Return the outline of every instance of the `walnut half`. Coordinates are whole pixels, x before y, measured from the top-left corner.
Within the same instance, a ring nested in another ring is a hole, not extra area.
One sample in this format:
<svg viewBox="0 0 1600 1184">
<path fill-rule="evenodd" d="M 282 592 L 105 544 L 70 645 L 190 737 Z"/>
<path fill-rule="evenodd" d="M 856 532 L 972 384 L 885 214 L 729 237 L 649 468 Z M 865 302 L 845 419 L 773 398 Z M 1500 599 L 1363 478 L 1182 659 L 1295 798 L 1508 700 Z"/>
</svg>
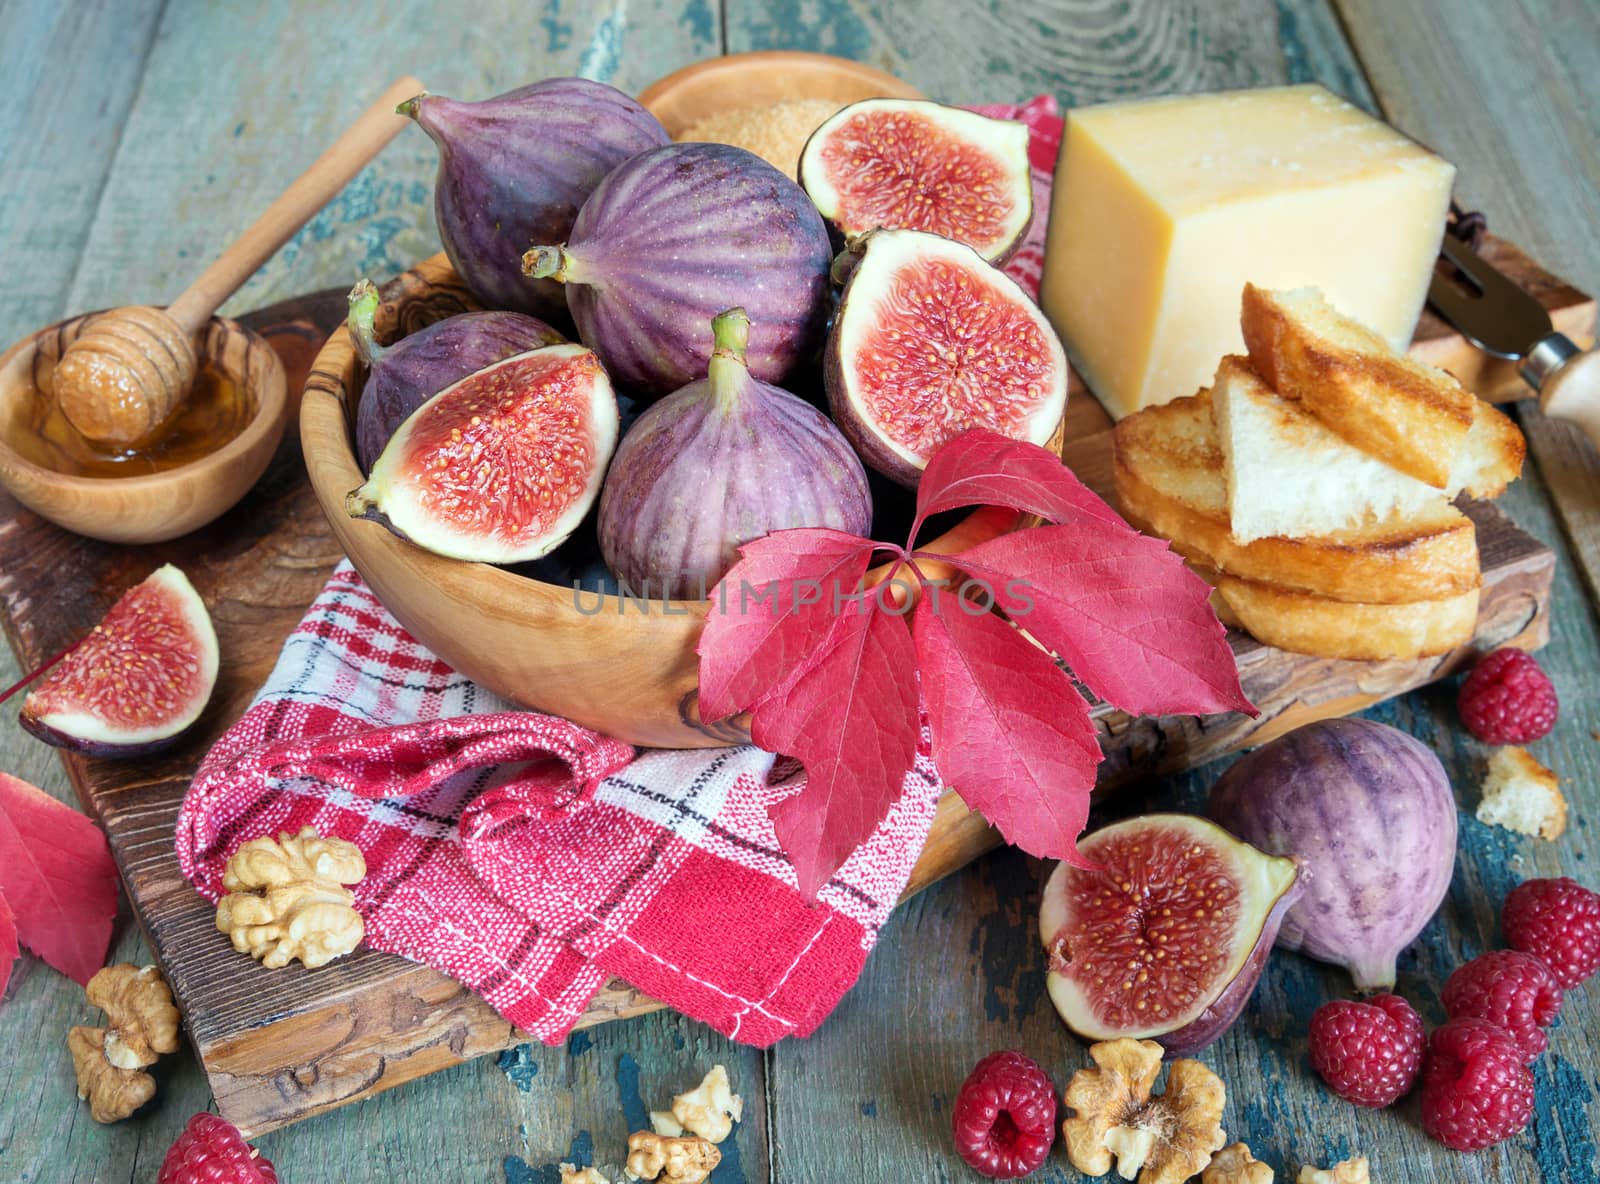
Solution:
<svg viewBox="0 0 1600 1184">
<path fill-rule="evenodd" d="M 1242 1142 L 1230 1145 L 1217 1152 L 1200 1177 L 1203 1184 L 1272 1184 L 1275 1173 L 1271 1167 L 1255 1159 L 1248 1146 Z"/>
<path fill-rule="evenodd" d="M 355 949 L 364 935 L 364 922 L 353 906 L 355 898 L 346 886 L 360 881 L 367 873 L 361 850 L 347 840 L 321 837 L 309 826 L 296 835 L 280 834 L 276 841 L 266 836 L 243 843 L 228 861 L 223 884 L 227 891 L 218 904 L 216 922 L 218 929 L 229 935 L 236 950 L 248 953 L 269 968 L 279 968 L 298 958 L 307 968 L 316 968 Z"/>
<path fill-rule="evenodd" d="M 139 968 L 127 962 L 103 968 L 90 979 L 86 988 L 88 1002 L 107 1013 L 109 1028 L 104 1041 L 104 1057 L 113 1067 L 126 1070 L 141 1069 L 154 1063 L 160 1055 L 174 1052 L 178 1049 L 179 1015 L 168 986 L 155 966 Z"/>
<path fill-rule="evenodd" d="M 686 1130 L 714 1144 L 723 1142 L 731 1132 L 733 1122 L 742 1120 L 742 1098 L 732 1093 L 728 1072 L 722 1064 L 716 1064 L 695 1089 L 675 1096 L 672 1103 L 671 1116 L 681 1128 L 677 1134 Z M 669 1133 L 657 1127 L 657 1133 Z"/>
<path fill-rule="evenodd" d="M 1366 1156 L 1356 1156 L 1351 1159 L 1343 1161 L 1328 1169 L 1322 1169 L 1311 1166 L 1303 1166 L 1298 1175 L 1297 1184 L 1369 1184 L 1369 1166 Z"/>
<path fill-rule="evenodd" d="M 650 1131 L 641 1131 L 630 1135 L 628 1142 L 629 1153 L 625 1167 L 626 1174 L 633 1179 L 658 1180 L 662 1184 L 700 1184 L 707 1179 L 721 1160 L 720 1151 L 715 1145 L 700 1137 L 666 1137 Z"/>
<path fill-rule="evenodd" d="M 78 1097 L 90 1102 L 90 1115 L 96 1123 L 109 1124 L 127 1117 L 153 1097 L 156 1089 L 154 1078 L 143 1070 L 119 1068 L 108 1061 L 104 1051 L 108 1030 L 75 1025 L 69 1031 L 67 1042 L 75 1070 Z"/>
<path fill-rule="evenodd" d="M 1088 1051 L 1098 1068 L 1078 1070 L 1067 1087 L 1064 1102 L 1075 1112 L 1062 1126 L 1071 1164 L 1086 1175 L 1097 1176 L 1110 1172 L 1114 1155 L 1120 1176 L 1144 1184 L 1181 1184 L 1202 1171 L 1227 1140 L 1220 1121 L 1226 1097 L 1222 1081 L 1199 1061 L 1180 1059 L 1170 1065 L 1166 1091 L 1158 1096 L 1151 1093 L 1161 1067 L 1162 1047 L 1154 1041 L 1124 1038 L 1092 1045 Z"/>
</svg>

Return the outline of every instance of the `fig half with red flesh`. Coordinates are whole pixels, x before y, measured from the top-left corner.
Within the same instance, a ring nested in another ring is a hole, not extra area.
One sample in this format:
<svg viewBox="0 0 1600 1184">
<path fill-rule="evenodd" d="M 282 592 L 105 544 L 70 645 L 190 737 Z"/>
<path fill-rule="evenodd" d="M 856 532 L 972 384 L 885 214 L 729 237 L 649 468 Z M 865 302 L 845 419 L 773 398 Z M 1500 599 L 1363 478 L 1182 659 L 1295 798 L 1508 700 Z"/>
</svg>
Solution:
<svg viewBox="0 0 1600 1184">
<path fill-rule="evenodd" d="M 366 483 L 346 498 L 346 509 L 353 517 L 374 519 L 415 544 L 442 556 L 489 563 L 517 563 L 545 556 L 573 533 L 595 500 L 618 436 L 618 407 L 609 380 L 594 353 L 579 345 L 551 345 L 509 357 L 462 379 L 429 399 L 401 424 L 379 456 Z"/>
<path fill-rule="evenodd" d="M 849 240 L 875 229 L 912 229 L 938 234 L 970 245 L 988 260 L 1003 263 L 1019 246 L 1033 217 L 1028 129 L 1023 125 L 924 100 L 868 99 L 848 106 L 823 123 L 809 138 L 800 158 L 800 181 L 822 214 Z"/>
<path fill-rule="evenodd" d="M 867 465 L 900 484 L 914 488 L 931 455 L 944 443 L 968 429 L 985 428 L 1041 446 L 1051 440 L 1065 409 L 1069 369 L 1061 343 L 1044 314 L 1015 282 L 968 247 L 937 235 L 907 229 L 871 233 L 845 287 L 826 349 L 824 379 L 832 415 Z"/>
<path fill-rule="evenodd" d="M 1188 1055 L 1210 1044 L 1237 1019 L 1257 982 L 1285 912 L 1302 891 L 1298 861 L 1264 854 L 1207 820 L 1190 815 L 1152 814 L 1109 825 L 1081 839 L 1078 850 L 1100 870 L 1088 870 L 1062 862 L 1044 887 L 1039 929 L 1049 957 L 1048 993 L 1067 1027 L 1091 1042 L 1127 1037 L 1158 1040 L 1170 1055 Z"/>
<path fill-rule="evenodd" d="M 199 718 L 215 686 L 219 663 L 217 636 L 203 601 L 182 571 L 169 563 L 119 598 L 93 632 L 70 651 L 26 698 L 19 720 L 25 730 L 50 744 L 96 756 L 134 756 L 157 750 L 175 741 Z"/>
</svg>

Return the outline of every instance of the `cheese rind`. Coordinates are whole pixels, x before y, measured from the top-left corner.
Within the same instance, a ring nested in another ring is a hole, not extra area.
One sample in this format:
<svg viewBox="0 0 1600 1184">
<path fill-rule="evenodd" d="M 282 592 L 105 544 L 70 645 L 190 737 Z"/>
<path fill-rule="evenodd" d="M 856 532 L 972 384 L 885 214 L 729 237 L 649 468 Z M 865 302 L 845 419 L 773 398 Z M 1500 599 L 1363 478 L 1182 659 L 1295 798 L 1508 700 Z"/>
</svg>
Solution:
<svg viewBox="0 0 1600 1184">
<path fill-rule="evenodd" d="M 1273 288 L 1319 287 L 1338 309 L 1377 330 L 1397 350 L 1407 346 L 1421 310 L 1448 208 L 1455 167 L 1320 87 L 1309 85 L 1106 105 L 1070 111 L 1055 175 L 1041 302 L 1092 389 L 1115 418 L 1190 393 L 1207 382 L 1219 356 L 1242 351 L 1240 295 L 1246 282 Z"/>
</svg>

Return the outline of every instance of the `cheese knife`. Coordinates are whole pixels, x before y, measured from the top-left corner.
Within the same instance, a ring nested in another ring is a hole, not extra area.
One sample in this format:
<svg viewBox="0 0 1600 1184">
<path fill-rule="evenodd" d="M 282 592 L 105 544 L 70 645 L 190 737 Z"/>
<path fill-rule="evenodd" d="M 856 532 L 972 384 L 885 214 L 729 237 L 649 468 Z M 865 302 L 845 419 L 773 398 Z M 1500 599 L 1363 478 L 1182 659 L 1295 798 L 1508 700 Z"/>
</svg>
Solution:
<svg viewBox="0 0 1600 1184">
<path fill-rule="evenodd" d="M 1576 423 L 1600 450 L 1600 351 L 1585 351 L 1553 327 L 1548 313 L 1535 299 L 1455 236 L 1445 235 L 1440 256 L 1460 274 L 1459 282 L 1436 270 L 1430 284 L 1428 302 L 1440 316 L 1476 346 L 1492 356 L 1521 362 L 1518 373 L 1539 396 L 1539 408 L 1545 415 Z"/>
</svg>

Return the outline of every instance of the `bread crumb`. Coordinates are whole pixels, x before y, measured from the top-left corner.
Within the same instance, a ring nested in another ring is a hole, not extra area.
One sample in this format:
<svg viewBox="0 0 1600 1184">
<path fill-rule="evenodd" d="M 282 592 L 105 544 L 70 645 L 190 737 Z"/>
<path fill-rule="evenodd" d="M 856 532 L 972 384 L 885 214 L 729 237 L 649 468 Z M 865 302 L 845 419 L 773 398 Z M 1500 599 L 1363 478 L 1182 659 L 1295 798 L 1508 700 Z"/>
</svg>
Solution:
<svg viewBox="0 0 1600 1184">
<path fill-rule="evenodd" d="M 728 144 L 750 150 L 792 178 L 797 177 L 801 152 L 812 133 L 826 120 L 846 105 L 833 100 L 817 99 L 792 99 L 765 106 L 718 113 L 695 122 L 674 138 L 680 142 L 707 142 Z"/>
<path fill-rule="evenodd" d="M 1560 791 L 1558 775 L 1541 764 L 1523 748 L 1508 746 L 1496 750 L 1490 758 L 1481 801 L 1476 812 L 1478 821 L 1552 841 L 1564 832 L 1567 820 L 1567 803 Z"/>
</svg>

